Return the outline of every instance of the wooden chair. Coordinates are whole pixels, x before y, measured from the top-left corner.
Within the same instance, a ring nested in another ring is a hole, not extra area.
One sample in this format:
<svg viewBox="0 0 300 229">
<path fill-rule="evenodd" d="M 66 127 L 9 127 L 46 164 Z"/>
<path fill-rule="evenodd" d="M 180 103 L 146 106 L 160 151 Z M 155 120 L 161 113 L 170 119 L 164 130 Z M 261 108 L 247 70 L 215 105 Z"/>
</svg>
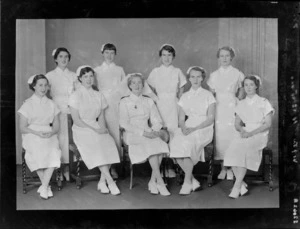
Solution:
<svg viewBox="0 0 300 229">
<path fill-rule="evenodd" d="M 124 176 L 125 176 L 126 172 L 126 166 L 129 162 L 130 176 L 130 183 L 129 188 L 132 189 L 133 183 L 133 165 L 130 160 L 129 155 L 129 148 L 124 139 L 125 128 L 120 127 L 120 135 L 121 141 L 122 157 L 123 155 L 122 162 L 122 168 Z M 162 161 L 161 165 L 163 174 L 163 178 L 166 184 L 165 167 L 166 163 L 163 163 Z M 167 139 L 166 141 L 168 141 Z M 169 139 L 169 136 L 168 137 Z"/>
<path fill-rule="evenodd" d="M 247 178 L 251 179 L 252 182 L 260 182 L 267 183 L 269 187 L 269 191 L 273 191 L 274 186 L 273 179 L 273 154 L 272 149 L 268 148 L 270 147 L 266 147 L 263 149 L 262 156 L 262 161 L 260 167 L 261 173 L 257 172 L 255 173 L 246 174 L 245 178 L 247 181 Z M 267 180 L 265 174 L 265 169 L 267 158 L 269 163 L 268 168 L 268 173 Z"/>
<path fill-rule="evenodd" d="M 71 181 L 75 180 L 76 185 L 77 189 L 80 189 L 84 180 L 95 180 L 100 178 L 100 171 L 96 174 L 92 174 L 82 175 L 81 173 L 82 167 L 85 167 L 84 169 L 87 170 L 87 169 L 82 160 L 80 153 L 76 145 L 73 140 L 73 135 L 72 128 L 73 122 L 72 118 L 70 114 L 68 114 L 68 121 L 69 141 L 69 165 L 70 177 Z M 75 161 L 74 163 L 74 159 L 75 157 Z"/>
<path fill-rule="evenodd" d="M 26 164 L 25 159 L 25 154 L 26 152 L 24 148 L 22 148 L 22 178 L 23 190 L 23 194 L 26 194 L 27 192 L 27 188 L 29 187 L 41 185 L 41 182 L 38 176 L 31 173 L 30 175 L 28 174 L 29 170 Z M 58 178 L 60 178 L 61 172 L 60 168 L 57 168 L 53 174 L 56 174 L 56 176 L 55 180 L 57 184 L 59 192 L 62 188 L 62 181 Z M 53 182 L 53 179 L 52 180 Z"/>
</svg>

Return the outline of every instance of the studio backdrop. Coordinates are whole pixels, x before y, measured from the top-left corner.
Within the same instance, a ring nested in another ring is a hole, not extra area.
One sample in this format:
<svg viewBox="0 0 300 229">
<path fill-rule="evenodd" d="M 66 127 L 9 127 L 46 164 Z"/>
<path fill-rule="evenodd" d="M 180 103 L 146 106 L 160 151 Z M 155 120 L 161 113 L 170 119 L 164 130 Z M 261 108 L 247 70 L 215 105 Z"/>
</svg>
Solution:
<svg viewBox="0 0 300 229">
<path fill-rule="evenodd" d="M 44 19 L 16 20 L 16 112 L 24 101 L 34 93 L 28 89 L 27 80 L 31 75 L 40 73 L 44 74 L 56 67 L 55 63 L 51 54 L 53 49 L 60 47 L 65 47 L 71 52 L 71 60 L 68 66 L 70 70 L 75 72 L 78 66 L 87 64 L 95 67 L 101 64 L 103 60 L 100 50 L 102 44 L 109 42 L 115 44 L 117 48 L 116 64 L 124 68 L 125 73 L 140 72 L 148 77 L 151 70 L 160 64 L 158 52 L 161 45 L 165 43 L 173 44 L 176 50 L 176 57 L 173 64 L 184 72 L 191 66 L 197 65 L 204 67 L 208 74 L 217 69 L 218 65 L 216 54 L 218 48 L 227 45 L 234 47 L 236 54 L 233 65 L 245 74 L 255 74 L 262 77 L 263 85 L 259 94 L 269 100 L 276 110 L 274 117 L 268 145 L 274 151 L 274 163 L 278 163 L 278 95 L 277 91 L 278 53 L 278 40 L 277 19 L 249 18 L 171 18 L 163 19 L 159 18 L 147 19 L 119 19 Z M 16 114 L 16 134 L 17 164 L 21 164 L 21 135 L 19 129 L 18 117 Z"/>
</svg>

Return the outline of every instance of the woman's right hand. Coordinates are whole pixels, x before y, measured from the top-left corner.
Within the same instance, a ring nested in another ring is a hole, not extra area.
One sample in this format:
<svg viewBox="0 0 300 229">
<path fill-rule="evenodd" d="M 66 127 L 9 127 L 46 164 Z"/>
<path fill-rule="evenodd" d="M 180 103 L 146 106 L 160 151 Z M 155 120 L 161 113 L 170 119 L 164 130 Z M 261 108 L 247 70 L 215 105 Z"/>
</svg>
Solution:
<svg viewBox="0 0 300 229">
<path fill-rule="evenodd" d="M 94 128 L 94 131 L 99 134 L 107 134 L 108 132 L 107 128 L 100 128 L 98 129 Z"/>
<path fill-rule="evenodd" d="M 36 135 L 42 138 L 49 138 L 50 136 L 50 132 L 38 131 L 36 131 Z"/>
</svg>

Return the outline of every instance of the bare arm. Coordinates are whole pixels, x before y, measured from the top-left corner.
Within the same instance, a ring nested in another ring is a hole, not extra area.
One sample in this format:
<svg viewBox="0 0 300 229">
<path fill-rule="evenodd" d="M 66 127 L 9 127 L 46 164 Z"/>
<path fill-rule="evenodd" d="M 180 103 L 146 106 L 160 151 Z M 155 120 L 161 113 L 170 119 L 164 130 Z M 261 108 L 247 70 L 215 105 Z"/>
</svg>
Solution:
<svg viewBox="0 0 300 229">
<path fill-rule="evenodd" d="M 182 95 L 184 91 L 184 86 L 180 87 L 182 88 L 179 88 L 178 94 L 178 98 L 180 98 Z"/>
<path fill-rule="evenodd" d="M 41 131 L 36 131 L 29 128 L 27 127 L 29 126 L 28 119 L 24 116 L 21 114 L 18 116 L 20 117 L 19 120 L 19 126 L 21 134 L 28 134 L 30 133 L 41 137 L 45 137 L 43 136 Z"/>
<path fill-rule="evenodd" d="M 237 94 L 237 98 L 240 100 L 244 98 L 245 98 L 245 91 L 243 87 L 240 87 L 238 90 Z"/>
<path fill-rule="evenodd" d="M 215 115 L 216 103 L 213 103 L 209 105 L 207 112 L 207 119 L 203 122 L 194 128 L 196 128 L 196 130 L 198 129 L 202 129 L 211 125 L 214 123 Z"/>
</svg>

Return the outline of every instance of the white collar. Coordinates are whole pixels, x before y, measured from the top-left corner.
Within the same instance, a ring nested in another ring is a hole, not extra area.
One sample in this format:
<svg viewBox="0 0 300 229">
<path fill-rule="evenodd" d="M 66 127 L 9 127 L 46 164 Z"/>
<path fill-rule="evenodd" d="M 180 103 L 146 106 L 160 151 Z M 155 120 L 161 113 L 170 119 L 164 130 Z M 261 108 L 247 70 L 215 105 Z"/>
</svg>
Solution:
<svg viewBox="0 0 300 229">
<path fill-rule="evenodd" d="M 103 67 L 106 68 L 114 67 L 115 65 L 115 63 L 113 62 L 109 64 L 108 64 L 104 61 L 102 64 Z"/>
<path fill-rule="evenodd" d="M 170 70 L 174 68 L 174 66 L 172 64 L 168 66 L 166 66 L 163 64 L 161 64 L 161 68 L 166 70 Z"/>
<path fill-rule="evenodd" d="M 247 103 L 251 105 L 255 102 L 256 102 L 259 97 L 256 93 L 252 98 L 251 98 L 247 96 L 246 97 L 245 99 Z"/>
<path fill-rule="evenodd" d="M 200 86 L 199 88 L 195 90 L 191 87 L 189 91 L 190 94 L 193 95 L 197 95 L 203 91 L 203 88 Z"/>
<path fill-rule="evenodd" d="M 63 70 L 57 66 L 55 70 L 57 73 L 61 74 L 68 73 L 69 72 L 68 68 L 65 68 L 65 70 Z"/>
<path fill-rule="evenodd" d="M 34 93 L 31 98 L 33 99 L 33 101 L 40 103 L 46 104 L 44 103 L 46 103 L 48 99 L 46 95 L 41 98 L 39 97 Z"/>
<path fill-rule="evenodd" d="M 233 69 L 232 65 L 230 65 L 226 68 L 225 68 L 221 66 L 220 65 L 220 69 L 219 67 L 221 73 L 226 73 Z"/>
<path fill-rule="evenodd" d="M 137 96 L 131 92 L 130 94 L 130 98 L 135 102 L 141 99 L 142 98 L 142 94 L 139 96 Z"/>
</svg>

